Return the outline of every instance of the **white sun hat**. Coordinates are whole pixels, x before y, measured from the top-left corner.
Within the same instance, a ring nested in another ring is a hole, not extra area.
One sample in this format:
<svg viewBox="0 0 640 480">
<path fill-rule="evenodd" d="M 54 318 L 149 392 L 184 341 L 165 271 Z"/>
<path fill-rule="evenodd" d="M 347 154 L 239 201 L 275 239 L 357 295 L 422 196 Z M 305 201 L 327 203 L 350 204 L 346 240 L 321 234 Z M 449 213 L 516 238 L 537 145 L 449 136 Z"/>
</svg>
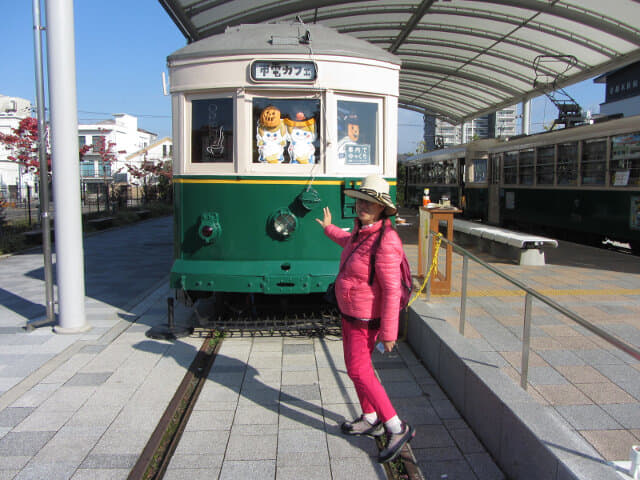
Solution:
<svg viewBox="0 0 640 480">
<path fill-rule="evenodd" d="M 371 202 L 377 203 L 386 207 L 384 211 L 387 216 L 395 215 L 397 209 L 391 199 L 389 192 L 389 183 L 379 175 L 373 174 L 366 177 L 361 181 L 361 185 L 359 189 L 345 189 L 344 194 L 352 198 L 361 199 Z"/>
</svg>

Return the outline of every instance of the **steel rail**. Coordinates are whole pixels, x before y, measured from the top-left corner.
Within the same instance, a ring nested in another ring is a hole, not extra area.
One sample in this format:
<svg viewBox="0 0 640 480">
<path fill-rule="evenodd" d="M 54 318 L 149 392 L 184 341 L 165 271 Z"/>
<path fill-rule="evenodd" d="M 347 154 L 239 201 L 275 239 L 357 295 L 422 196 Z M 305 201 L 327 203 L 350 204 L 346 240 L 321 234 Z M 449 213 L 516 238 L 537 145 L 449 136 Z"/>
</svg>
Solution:
<svg viewBox="0 0 640 480">
<path fill-rule="evenodd" d="M 639 349 L 597 326 L 559 304 L 553 300 L 482 260 L 464 248 L 442 237 L 442 241 L 452 246 L 455 251 L 464 257 L 467 257 L 525 292 L 525 306 L 523 339 L 522 378 L 521 385 L 525 390 L 527 384 L 528 362 L 530 340 L 531 300 L 535 298 L 559 312 L 602 339 L 636 359 L 640 361 L 640 349 Z M 464 327 L 466 311 L 466 286 L 468 269 L 463 269 L 463 292 L 461 299 L 460 331 L 464 332 Z M 429 238 L 438 233 L 430 229 Z"/>
</svg>

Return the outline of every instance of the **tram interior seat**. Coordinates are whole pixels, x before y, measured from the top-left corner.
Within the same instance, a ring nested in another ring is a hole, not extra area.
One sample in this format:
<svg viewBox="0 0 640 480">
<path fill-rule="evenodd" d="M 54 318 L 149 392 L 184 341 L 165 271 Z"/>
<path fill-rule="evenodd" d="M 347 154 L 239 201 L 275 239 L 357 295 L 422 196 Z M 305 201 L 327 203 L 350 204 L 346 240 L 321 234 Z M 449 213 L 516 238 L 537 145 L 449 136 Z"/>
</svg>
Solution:
<svg viewBox="0 0 640 480">
<path fill-rule="evenodd" d="M 456 239 L 459 243 L 479 243 L 481 248 L 497 256 L 508 256 L 519 262 L 520 265 L 545 265 L 545 256 L 543 248 L 549 247 L 555 248 L 559 245 L 556 240 L 535 235 L 518 232 L 465 220 L 454 219 L 454 234 L 459 234 Z"/>
</svg>

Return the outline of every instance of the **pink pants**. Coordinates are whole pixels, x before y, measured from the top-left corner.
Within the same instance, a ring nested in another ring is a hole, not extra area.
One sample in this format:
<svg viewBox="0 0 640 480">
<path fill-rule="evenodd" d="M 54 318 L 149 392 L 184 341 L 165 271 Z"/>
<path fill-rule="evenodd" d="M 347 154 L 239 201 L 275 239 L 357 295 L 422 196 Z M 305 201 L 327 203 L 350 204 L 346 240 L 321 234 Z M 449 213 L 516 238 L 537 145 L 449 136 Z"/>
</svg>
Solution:
<svg viewBox="0 0 640 480">
<path fill-rule="evenodd" d="M 363 413 L 377 413 L 379 419 L 385 422 L 395 416 L 396 412 L 384 388 L 376 376 L 372 363 L 371 356 L 376 344 L 376 339 L 379 329 L 368 329 L 366 322 L 351 322 L 343 318 L 342 323 L 344 357 L 348 375 L 353 382 L 360 402 Z"/>
</svg>

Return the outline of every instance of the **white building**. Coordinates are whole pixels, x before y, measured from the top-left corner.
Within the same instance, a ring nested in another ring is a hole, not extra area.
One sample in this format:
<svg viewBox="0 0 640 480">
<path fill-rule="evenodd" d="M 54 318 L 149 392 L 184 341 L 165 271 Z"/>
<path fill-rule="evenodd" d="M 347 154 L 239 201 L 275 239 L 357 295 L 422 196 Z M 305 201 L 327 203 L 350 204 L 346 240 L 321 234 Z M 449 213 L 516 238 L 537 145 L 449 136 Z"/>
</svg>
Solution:
<svg viewBox="0 0 640 480">
<path fill-rule="evenodd" d="M 159 162 L 169 160 L 171 156 L 172 141 L 168 137 L 158 141 L 157 134 L 138 128 L 138 118 L 127 114 L 114 114 L 112 120 L 107 120 L 91 124 L 80 124 L 78 130 L 80 147 L 88 145 L 93 146 L 83 157 L 81 164 L 81 178 L 83 185 L 83 192 L 90 195 L 99 193 L 104 194 L 104 185 L 119 184 L 136 184 L 137 180 L 128 172 L 127 164 L 140 168 L 145 161 Z M 115 157 L 115 162 L 103 166 L 98 147 L 102 137 L 106 145 L 113 143 L 111 150 Z"/>
<path fill-rule="evenodd" d="M 13 153 L 0 142 L 0 199 L 11 202 L 19 202 L 25 200 L 29 187 L 33 198 L 37 198 L 38 184 L 38 176 L 16 162 L 8 159 Z M 0 133 L 7 134 L 12 134 L 14 129 L 18 127 L 21 120 L 31 116 L 31 101 L 21 98 L 8 96 L 0 94 Z"/>
<path fill-rule="evenodd" d="M 467 143 L 475 139 L 484 138 L 509 137 L 516 135 L 516 108 L 513 106 L 459 125 L 454 125 L 437 118 L 433 121 L 425 121 L 425 140 L 427 151 L 440 148 Z"/>
</svg>

